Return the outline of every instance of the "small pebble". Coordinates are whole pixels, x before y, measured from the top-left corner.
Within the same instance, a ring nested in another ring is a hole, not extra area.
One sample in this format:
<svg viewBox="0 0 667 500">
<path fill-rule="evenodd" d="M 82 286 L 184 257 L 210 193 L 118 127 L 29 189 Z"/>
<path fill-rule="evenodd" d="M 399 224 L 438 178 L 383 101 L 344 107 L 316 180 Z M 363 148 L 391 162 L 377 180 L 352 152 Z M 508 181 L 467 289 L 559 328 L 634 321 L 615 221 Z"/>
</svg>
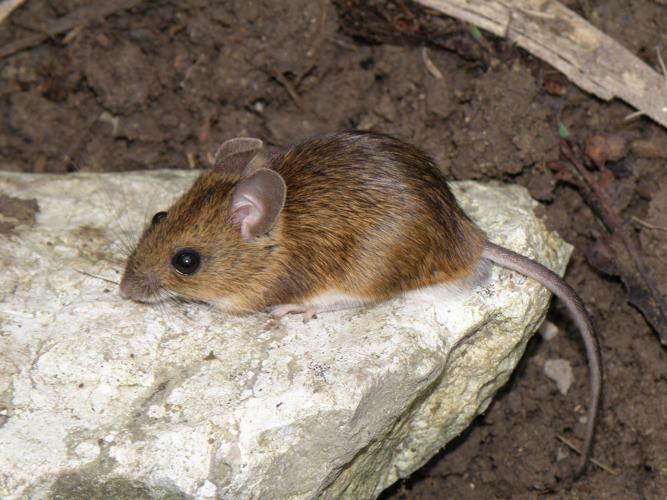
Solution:
<svg viewBox="0 0 667 500">
<path fill-rule="evenodd" d="M 546 376 L 555 381 L 560 392 L 564 395 L 566 395 L 574 379 L 574 378 L 570 362 L 564 359 L 550 359 L 545 362 L 544 367 L 544 372 Z"/>
<path fill-rule="evenodd" d="M 544 321 L 540 327 L 539 332 L 544 339 L 548 341 L 552 340 L 554 338 L 558 335 L 559 331 L 558 327 L 549 321 Z"/>
</svg>

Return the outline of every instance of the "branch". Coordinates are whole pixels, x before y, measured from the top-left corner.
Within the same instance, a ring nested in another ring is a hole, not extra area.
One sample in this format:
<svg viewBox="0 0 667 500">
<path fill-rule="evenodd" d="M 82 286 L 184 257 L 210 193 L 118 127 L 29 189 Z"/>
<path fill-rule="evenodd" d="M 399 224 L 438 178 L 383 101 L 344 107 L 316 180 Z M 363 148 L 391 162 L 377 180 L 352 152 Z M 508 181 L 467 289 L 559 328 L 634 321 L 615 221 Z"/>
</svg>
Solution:
<svg viewBox="0 0 667 500">
<path fill-rule="evenodd" d="M 578 86 L 602 99 L 607 100 L 617 97 L 628 103 L 663 126 L 667 127 L 667 75 L 661 75 L 621 45 L 555 0 L 415 0 L 420 4 L 477 26 L 494 34 L 511 40 L 535 56 L 554 66 Z"/>
<path fill-rule="evenodd" d="M 5 0 L 0 3 L 0 24 L 16 9 L 26 1 L 24 0 Z"/>
</svg>

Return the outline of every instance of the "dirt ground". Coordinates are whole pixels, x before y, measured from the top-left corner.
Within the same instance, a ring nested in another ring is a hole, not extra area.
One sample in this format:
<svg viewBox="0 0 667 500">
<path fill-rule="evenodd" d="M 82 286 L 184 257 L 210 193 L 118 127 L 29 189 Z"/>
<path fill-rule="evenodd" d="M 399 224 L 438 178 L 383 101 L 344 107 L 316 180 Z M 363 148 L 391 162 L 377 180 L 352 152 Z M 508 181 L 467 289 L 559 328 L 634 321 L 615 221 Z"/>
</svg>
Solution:
<svg viewBox="0 0 667 500">
<path fill-rule="evenodd" d="M 576 248 L 566 279 L 580 293 L 599 328 L 606 381 L 594 455 L 607 469 L 592 465 L 576 483 L 568 480 L 575 457 L 556 435 L 581 443 L 583 425 L 574 423 L 584 414 L 588 390 L 585 354 L 575 329 L 560 303 L 553 304 L 548 320 L 557 328 L 556 336 L 536 335 L 512 380 L 476 424 L 421 470 L 383 494 L 384 499 L 551 497 L 647 499 L 667 498 L 667 353 L 639 311 L 630 305 L 621 280 L 592 266 L 606 230 L 587 203 L 587 197 L 551 166 L 563 159 L 559 146 L 558 123 L 569 129 L 571 142 L 582 144 L 592 133 L 609 133 L 628 141 L 629 151 L 608 165 L 605 189 L 630 227 L 663 298 L 667 291 L 667 131 L 644 118 L 624 120 L 634 110 L 619 102 L 602 102 L 577 89 L 554 70 L 506 42 L 487 36 L 476 40 L 468 26 L 451 20 L 440 20 L 446 36 L 426 50 L 414 43 L 417 6 L 408 2 L 277 0 L 136 1 L 134 7 L 70 30 L 0 60 L 0 168 L 33 172 L 106 171 L 166 168 L 206 168 L 221 140 L 240 135 L 255 136 L 279 146 L 319 131 L 349 128 L 381 130 L 419 145 L 431 153 L 451 179 L 495 180 L 523 184 L 541 204 L 540 209 L 551 227 Z M 667 2 L 663 0 L 573 0 L 566 3 L 654 67 L 658 67 L 657 46 L 667 55 Z M 93 2 L 80 0 L 28 1 L 0 26 L 0 46 L 44 31 L 50 22 Z M 377 19 L 404 30 L 389 44 L 379 36 L 350 35 L 367 20 L 358 5 L 381 14 Z M 545 360 L 560 358 L 571 361 L 576 381 L 565 396 L 544 373 Z M 436 78 L 428 60 L 445 78 Z"/>
</svg>

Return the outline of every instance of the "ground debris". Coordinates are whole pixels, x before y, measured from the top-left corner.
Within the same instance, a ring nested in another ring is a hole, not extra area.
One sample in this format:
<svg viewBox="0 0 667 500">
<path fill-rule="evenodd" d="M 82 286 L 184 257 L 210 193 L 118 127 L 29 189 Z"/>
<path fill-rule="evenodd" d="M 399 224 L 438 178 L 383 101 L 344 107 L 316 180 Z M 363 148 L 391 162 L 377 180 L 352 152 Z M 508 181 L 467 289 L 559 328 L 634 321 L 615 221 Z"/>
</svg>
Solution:
<svg viewBox="0 0 667 500">
<path fill-rule="evenodd" d="M 642 259 L 642 255 L 631 226 L 621 216 L 610 193 L 609 187 L 613 174 L 607 169 L 603 160 L 608 155 L 604 151 L 598 155 L 600 148 L 594 148 L 594 161 L 600 170 L 595 173 L 589 171 L 584 164 L 583 156 L 577 145 L 562 140 L 560 150 L 574 170 L 559 162 L 551 162 L 550 167 L 557 171 L 559 178 L 577 187 L 590 207 L 600 217 L 604 230 L 593 230 L 596 242 L 587 253 L 588 261 L 600 271 L 610 276 L 620 278 L 626 289 L 629 302 L 639 310 L 657 334 L 662 344 L 667 346 L 667 303 L 653 280 L 651 272 Z M 596 141 L 589 138 L 587 142 L 587 153 L 589 150 L 588 145 Z M 627 150 L 627 145 L 623 145 L 623 150 Z"/>
<path fill-rule="evenodd" d="M 484 38 L 476 39 L 470 27 L 460 21 L 444 16 L 438 12 L 408 1 L 394 0 L 376 2 L 361 0 L 332 0 L 339 16 L 342 29 L 348 36 L 366 43 L 378 44 L 387 43 L 392 44 L 425 46 L 452 51 L 468 61 L 476 62 L 485 67 L 489 64 L 491 46 Z"/>
</svg>

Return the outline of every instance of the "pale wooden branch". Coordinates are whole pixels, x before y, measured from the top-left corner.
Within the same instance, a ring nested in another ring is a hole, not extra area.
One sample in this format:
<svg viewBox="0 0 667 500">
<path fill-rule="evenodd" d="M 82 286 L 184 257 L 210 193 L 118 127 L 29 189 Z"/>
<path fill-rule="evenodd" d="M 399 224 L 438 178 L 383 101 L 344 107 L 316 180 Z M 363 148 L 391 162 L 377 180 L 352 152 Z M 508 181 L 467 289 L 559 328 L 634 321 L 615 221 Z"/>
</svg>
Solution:
<svg viewBox="0 0 667 500">
<path fill-rule="evenodd" d="M 16 9 L 26 1 L 24 0 L 5 0 L 0 3 L 0 24 Z"/>
<path fill-rule="evenodd" d="M 661 75 L 621 45 L 555 0 L 415 0 L 420 4 L 477 26 L 498 36 L 508 38 L 534 55 L 555 67 L 581 88 L 605 100 L 617 97 L 628 103 L 663 126 L 667 127 L 667 75 Z"/>
</svg>

